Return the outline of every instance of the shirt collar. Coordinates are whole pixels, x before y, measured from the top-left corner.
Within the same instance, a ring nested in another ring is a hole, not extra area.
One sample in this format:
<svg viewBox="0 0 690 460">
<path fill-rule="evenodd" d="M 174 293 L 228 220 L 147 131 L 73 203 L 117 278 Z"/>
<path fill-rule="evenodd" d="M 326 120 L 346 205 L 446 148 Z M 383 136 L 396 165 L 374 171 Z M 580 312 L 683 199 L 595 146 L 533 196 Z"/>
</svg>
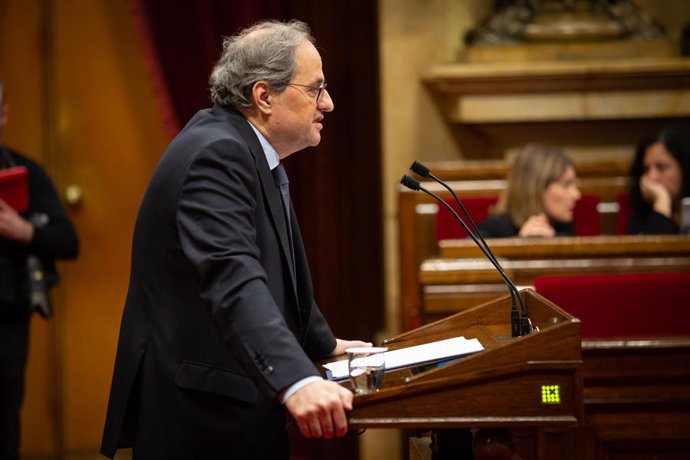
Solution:
<svg viewBox="0 0 690 460">
<path fill-rule="evenodd" d="M 256 134 L 259 140 L 266 158 L 269 167 L 271 171 L 279 165 L 280 161 L 279 155 L 275 149 L 257 128 L 248 120 L 247 121 L 250 125 Z"/>
</svg>

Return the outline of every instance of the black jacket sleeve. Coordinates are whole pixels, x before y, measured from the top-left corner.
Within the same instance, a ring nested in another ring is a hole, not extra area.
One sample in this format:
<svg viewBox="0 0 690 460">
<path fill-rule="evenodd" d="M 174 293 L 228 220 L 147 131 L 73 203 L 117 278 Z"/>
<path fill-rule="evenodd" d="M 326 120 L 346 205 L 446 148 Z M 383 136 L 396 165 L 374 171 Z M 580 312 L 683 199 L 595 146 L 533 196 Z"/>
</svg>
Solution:
<svg viewBox="0 0 690 460">
<path fill-rule="evenodd" d="M 29 178 L 29 189 L 30 211 L 25 217 L 29 218 L 34 224 L 34 235 L 27 249 L 31 253 L 46 259 L 73 259 L 78 256 L 79 248 L 79 241 L 75 230 L 63 208 L 56 189 L 42 167 L 32 162 L 26 162 Z"/>
</svg>

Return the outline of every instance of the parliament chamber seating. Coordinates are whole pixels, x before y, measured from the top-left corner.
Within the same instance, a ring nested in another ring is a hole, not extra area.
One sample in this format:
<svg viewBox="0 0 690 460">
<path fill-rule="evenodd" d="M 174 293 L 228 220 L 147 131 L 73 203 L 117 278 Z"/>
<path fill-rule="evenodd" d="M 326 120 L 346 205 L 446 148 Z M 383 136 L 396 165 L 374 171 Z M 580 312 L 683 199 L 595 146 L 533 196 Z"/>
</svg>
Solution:
<svg viewBox="0 0 690 460">
<path fill-rule="evenodd" d="M 690 336 L 690 273 L 629 273 L 625 274 L 603 274 L 556 276 L 541 276 L 534 279 L 534 290 L 582 321 L 581 335 L 583 339 L 601 339 L 667 337 Z"/>
<path fill-rule="evenodd" d="M 627 202 L 627 165 L 615 164 L 603 168 L 578 166 L 587 226 L 575 229 L 578 236 L 530 239 L 520 238 L 492 239 L 487 241 L 508 275 L 520 288 L 532 288 L 582 321 L 582 372 L 585 424 L 578 429 L 513 430 L 522 458 L 605 459 L 682 459 L 690 452 L 690 330 L 690 236 L 676 235 L 659 236 L 623 235 L 630 214 Z M 500 276 L 446 210 L 442 212 L 427 194 L 399 189 L 400 270 L 401 276 L 401 323 L 405 331 L 495 299 L 508 291 Z M 504 188 L 507 169 L 503 161 L 485 162 L 452 162 L 448 168 L 427 164 L 437 177 L 447 180 L 478 224 Z M 450 203 L 453 196 L 437 184 L 425 180 L 423 185 Z"/>
<path fill-rule="evenodd" d="M 622 192 L 617 195 L 616 200 L 617 204 L 616 223 L 616 233 L 622 235 L 627 233 L 627 226 L 628 222 L 632 215 L 632 212 L 630 208 L 628 195 L 626 192 Z"/>
<path fill-rule="evenodd" d="M 690 273 L 690 237 L 683 235 L 647 235 L 613 236 L 602 235 L 586 237 L 518 238 L 487 239 L 487 243 L 511 280 L 519 287 L 532 287 L 539 277 L 559 275 L 566 276 L 613 274 L 675 273 Z M 496 270 L 470 239 L 440 241 L 438 256 L 424 259 L 418 268 L 418 284 L 415 288 L 418 295 L 420 322 L 429 322 L 497 298 L 507 292 L 505 284 Z"/>
<path fill-rule="evenodd" d="M 441 206 L 438 211 L 435 224 L 436 234 L 436 241 L 442 240 L 466 238 L 468 234 L 445 207 Z M 491 196 L 489 197 L 479 197 L 469 198 L 463 201 L 465 209 L 475 222 L 478 224 L 488 217 L 491 208 L 497 203 L 498 196 Z M 465 221 L 465 217 L 454 199 L 444 199 Z"/>
<path fill-rule="evenodd" d="M 581 320 L 583 397 L 585 410 L 585 425 L 569 434 L 579 448 L 594 458 L 678 459 L 686 458 L 690 449 L 690 308 L 690 273 L 653 273 L 544 276 L 535 279 L 534 286 L 536 291 Z"/>
<path fill-rule="evenodd" d="M 398 217 L 400 241 L 401 307 L 401 324 L 404 331 L 421 325 L 421 300 L 419 290 L 419 267 L 425 259 L 439 255 L 439 242 L 452 238 L 466 238 L 466 233 L 446 209 L 425 193 L 412 191 L 400 186 L 398 194 Z M 629 166 L 626 162 L 584 162 L 577 165 L 580 186 L 583 196 L 576 208 L 576 234 L 580 236 L 621 234 L 618 213 L 620 196 L 625 193 L 628 182 L 627 173 Z M 488 214 L 489 210 L 505 187 L 509 164 L 503 160 L 434 162 L 426 164 L 436 176 L 446 181 L 459 197 L 476 223 L 481 222 Z M 423 186 L 443 199 L 458 211 L 450 193 L 440 185 L 430 180 L 423 180 Z"/>
</svg>

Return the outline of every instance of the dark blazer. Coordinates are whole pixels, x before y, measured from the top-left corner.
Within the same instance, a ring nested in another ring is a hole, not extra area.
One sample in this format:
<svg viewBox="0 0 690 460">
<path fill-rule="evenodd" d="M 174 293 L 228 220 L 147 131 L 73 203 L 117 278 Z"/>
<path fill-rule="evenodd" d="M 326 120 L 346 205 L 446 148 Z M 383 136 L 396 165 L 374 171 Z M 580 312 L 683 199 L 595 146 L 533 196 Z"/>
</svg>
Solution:
<svg viewBox="0 0 690 460">
<path fill-rule="evenodd" d="M 275 401 L 279 392 L 300 379 L 319 374 L 311 360 L 324 358 L 334 349 L 336 340 L 314 301 L 311 280 L 297 221 L 292 219 L 295 265 L 293 269 L 282 201 L 257 136 L 241 113 L 216 105 L 195 115 L 169 146 L 153 174 L 138 215 L 133 239 L 131 280 L 124 310 L 101 452 L 111 458 L 117 447 L 134 446 L 135 458 L 151 459 L 262 458 L 286 458 L 288 454 L 284 407 Z"/>
</svg>

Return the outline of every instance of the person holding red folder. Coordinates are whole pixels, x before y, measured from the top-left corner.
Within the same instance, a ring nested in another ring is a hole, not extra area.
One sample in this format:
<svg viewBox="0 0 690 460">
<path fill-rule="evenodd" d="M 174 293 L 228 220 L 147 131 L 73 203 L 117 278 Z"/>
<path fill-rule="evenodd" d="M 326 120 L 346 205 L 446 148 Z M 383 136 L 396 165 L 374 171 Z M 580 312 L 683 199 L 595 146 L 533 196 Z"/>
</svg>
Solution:
<svg viewBox="0 0 690 460">
<path fill-rule="evenodd" d="M 74 259 L 78 256 L 79 242 L 75 229 L 64 211 L 54 186 L 41 166 L 27 157 L 2 144 L 2 134 L 7 121 L 8 108 L 4 86 L 0 81 L 0 171 L 10 168 L 25 168 L 28 182 L 28 206 L 18 211 L 0 197 L 0 459 L 19 459 L 19 415 L 24 393 L 24 380 L 29 338 L 29 323 L 33 311 L 37 310 L 44 316 L 50 315 L 45 288 L 57 282 L 54 259 Z M 44 272 L 40 283 L 32 282 L 29 273 L 38 270 Z"/>
</svg>

